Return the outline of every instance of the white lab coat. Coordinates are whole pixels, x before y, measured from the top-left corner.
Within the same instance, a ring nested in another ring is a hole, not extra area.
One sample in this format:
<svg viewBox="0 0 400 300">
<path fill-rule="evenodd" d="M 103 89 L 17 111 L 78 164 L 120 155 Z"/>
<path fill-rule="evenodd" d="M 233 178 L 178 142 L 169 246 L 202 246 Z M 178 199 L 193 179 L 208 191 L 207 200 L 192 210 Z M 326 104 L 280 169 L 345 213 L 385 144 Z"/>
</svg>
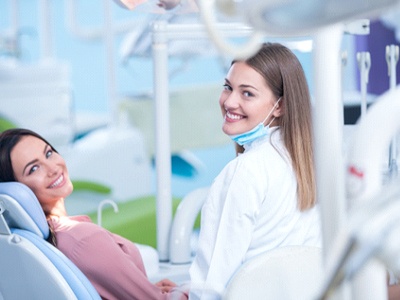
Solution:
<svg viewBox="0 0 400 300">
<path fill-rule="evenodd" d="M 278 129 L 270 136 L 260 138 L 247 145 L 244 152 L 228 164 L 215 179 L 212 185 L 207 199 L 202 209 L 201 228 L 196 256 L 190 269 L 191 285 L 189 299 L 220 299 L 223 292 L 232 275 L 242 264 L 258 254 L 275 248 L 292 245 L 322 246 L 322 242 L 319 209 L 315 207 L 305 212 L 298 211 L 296 194 L 297 186 L 297 181 Z M 279 149 L 280 154 L 274 147 Z"/>
</svg>

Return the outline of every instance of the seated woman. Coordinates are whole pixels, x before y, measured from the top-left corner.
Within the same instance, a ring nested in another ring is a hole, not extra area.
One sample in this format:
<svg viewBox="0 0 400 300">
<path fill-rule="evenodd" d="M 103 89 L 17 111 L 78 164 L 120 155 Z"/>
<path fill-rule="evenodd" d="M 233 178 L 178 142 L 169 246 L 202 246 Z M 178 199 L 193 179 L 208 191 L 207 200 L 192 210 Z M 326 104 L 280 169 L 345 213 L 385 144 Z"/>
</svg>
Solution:
<svg viewBox="0 0 400 300">
<path fill-rule="evenodd" d="M 91 222 L 89 216 L 68 216 L 65 205 L 65 199 L 74 190 L 70 179 L 65 161 L 55 149 L 42 137 L 34 132 L 24 129 L 10 129 L 0 134 L 0 182 L 18 181 L 26 185 L 33 191 L 40 203 L 47 218 L 51 233 L 49 241 L 68 257 L 88 278 L 103 299 L 187 299 L 187 295 L 179 290 L 174 283 L 166 279 L 155 284 L 151 283 L 147 277 L 141 255 L 134 243 L 103 228 Z"/>
</svg>

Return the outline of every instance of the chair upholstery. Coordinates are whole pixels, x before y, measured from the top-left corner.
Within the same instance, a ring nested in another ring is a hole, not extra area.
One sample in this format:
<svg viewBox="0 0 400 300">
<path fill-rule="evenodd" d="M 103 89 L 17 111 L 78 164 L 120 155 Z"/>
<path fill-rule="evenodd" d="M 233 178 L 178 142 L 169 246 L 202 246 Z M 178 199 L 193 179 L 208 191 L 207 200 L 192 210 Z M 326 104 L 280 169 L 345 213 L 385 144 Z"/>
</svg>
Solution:
<svg viewBox="0 0 400 300">
<path fill-rule="evenodd" d="M 272 250 L 259 255 L 244 264 L 234 275 L 227 286 L 223 299 L 228 300 L 255 299 L 309 300 L 314 299 L 322 277 L 322 253 L 321 248 L 300 246 L 290 246 Z"/>
<path fill-rule="evenodd" d="M 38 201 L 32 191 L 23 184 L 16 182 L 0 183 L 0 299 L 100 299 L 99 295 L 87 278 L 70 260 L 57 249 L 45 240 L 49 234 L 49 230 L 45 216 Z"/>
</svg>

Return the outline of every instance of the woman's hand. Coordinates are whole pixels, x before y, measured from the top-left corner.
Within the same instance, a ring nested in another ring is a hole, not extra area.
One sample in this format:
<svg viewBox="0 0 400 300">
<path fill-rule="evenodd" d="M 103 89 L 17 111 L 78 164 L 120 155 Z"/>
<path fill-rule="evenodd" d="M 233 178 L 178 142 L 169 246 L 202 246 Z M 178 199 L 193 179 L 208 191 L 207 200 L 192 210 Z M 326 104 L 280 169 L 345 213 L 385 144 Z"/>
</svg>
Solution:
<svg viewBox="0 0 400 300">
<path fill-rule="evenodd" d="M 164 279 L 160 281 L 154 284 L 161 289 L 162 293 L 166 293 L 170 292 L 173 288 L 177 286 L 178 285 L 168 279 Z"/>
</svg>

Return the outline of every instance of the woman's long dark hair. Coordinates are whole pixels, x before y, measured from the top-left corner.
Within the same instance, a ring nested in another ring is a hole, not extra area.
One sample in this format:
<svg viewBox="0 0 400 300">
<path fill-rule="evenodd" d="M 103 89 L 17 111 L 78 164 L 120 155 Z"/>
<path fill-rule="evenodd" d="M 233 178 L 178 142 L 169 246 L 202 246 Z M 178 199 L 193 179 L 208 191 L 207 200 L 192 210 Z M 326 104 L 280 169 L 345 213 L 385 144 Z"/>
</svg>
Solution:
<svg viewBox="0 0 400 300">
<path fill-rule="evenodd" d="M 37 138 L 41 140 L 50 146 L 54 152 L 58 152 L 51 145 L 48 141 L 41 136 L 35 132 L 27 129 L 19 128 L 12 128 L 14 129 L 9 129 L 0 133 L 0 182 L 8 182 L 17 181 L 15 177 L 14 171 L 12 166 L 11 157 L 11 153 L 15 146 L 20 142 L 23 137 L 28 136 L 32 136 Z M 47 241 L 55 246 L 56 246 L 56 238 L 53 230 L 49 224 L 50 233 Z"/>
</svg>

